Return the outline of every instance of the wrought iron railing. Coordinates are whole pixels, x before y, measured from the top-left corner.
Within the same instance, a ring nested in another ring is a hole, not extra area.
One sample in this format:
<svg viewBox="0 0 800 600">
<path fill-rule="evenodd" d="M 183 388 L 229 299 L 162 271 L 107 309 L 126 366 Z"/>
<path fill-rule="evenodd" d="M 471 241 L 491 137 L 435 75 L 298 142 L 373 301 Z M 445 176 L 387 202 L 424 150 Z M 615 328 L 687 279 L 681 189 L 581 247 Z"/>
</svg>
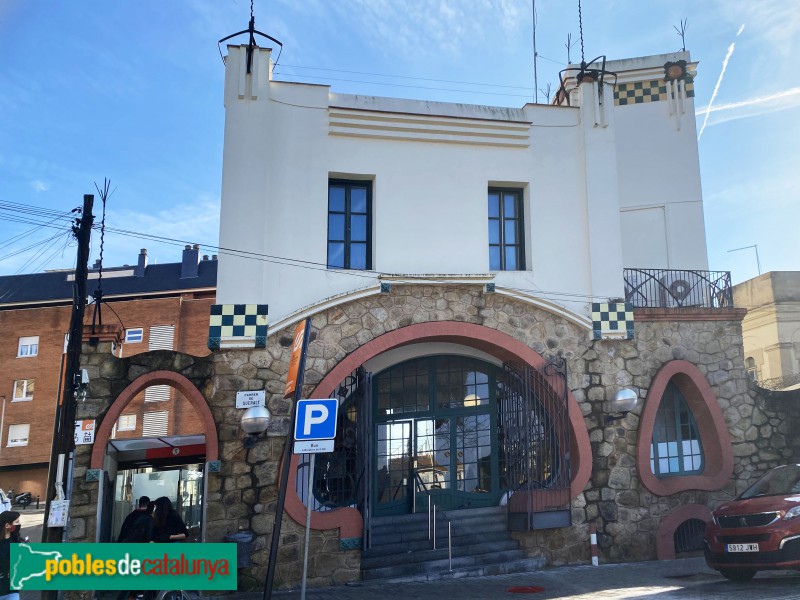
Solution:
<svg viewBox="0 0 800 600">
<path fill-rule="evenodd" d="M 733 296 L 730 272 L 685 270 L 624 268 L 625 300 L 636 308 L 681 308 L 692 307 L 715 308 L 733 308 Z"/>
<path fill-rule="evenodd" d="M 526 366 L 504 365 L 503 378 L 498 397 L 499 436 L 503 451 L 505 484 L 508 490 L 509 527 L 513 530 L 526 530 L 570 525 L 570 430 L 567 399 L 568 395 L 566 361 L 559 357 L 547 363 L 539 370 Z"/>
</svg>

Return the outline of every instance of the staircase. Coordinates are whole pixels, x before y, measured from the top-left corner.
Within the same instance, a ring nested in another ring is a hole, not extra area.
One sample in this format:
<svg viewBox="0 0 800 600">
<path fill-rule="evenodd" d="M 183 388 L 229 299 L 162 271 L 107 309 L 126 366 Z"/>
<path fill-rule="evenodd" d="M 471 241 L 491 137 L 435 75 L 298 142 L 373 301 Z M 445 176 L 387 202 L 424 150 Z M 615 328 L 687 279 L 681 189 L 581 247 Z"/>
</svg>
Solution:
<svg viewBox="0 0 800 600">
<path fill-rule="evenodd" d="M 538 569 L 544 565 L 544 558 L 530 559 L 508 532 L 506 507 L 491 507 L 485 508 L 439 512 L 436 519 L 436 550 L 429 538 L 428 513 L 373 518 L 371 532 L 371 548 L 362 553 L 362 577 L 363 581 L 420 581 L 513 573 Z M 452 571 L 448 555 L 448 520 L 452 529 Z"/>
</svg>

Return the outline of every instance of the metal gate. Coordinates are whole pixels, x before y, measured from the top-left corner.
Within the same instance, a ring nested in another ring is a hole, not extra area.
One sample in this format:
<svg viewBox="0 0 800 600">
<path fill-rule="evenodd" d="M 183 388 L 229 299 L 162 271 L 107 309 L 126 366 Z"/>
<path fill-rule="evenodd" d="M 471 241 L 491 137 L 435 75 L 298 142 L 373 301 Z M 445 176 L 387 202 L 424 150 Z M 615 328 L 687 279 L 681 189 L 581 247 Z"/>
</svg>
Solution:
<svg viewBox="0 0 800 600">
<path fill-rule="evenodd" d="M 535 369 L 526 365 L 504 365 L 502 380 L 498 386 L 498 435 L 504 461 L 505 483 L 508 490 L 507 504 L 509 516 L 509 529 L 518 531 L 571 526 L 570 495 L 570 426 L 568 410 L 567 362 L 561 357 L 548 361 L 542 369 Z"/>
</svg>

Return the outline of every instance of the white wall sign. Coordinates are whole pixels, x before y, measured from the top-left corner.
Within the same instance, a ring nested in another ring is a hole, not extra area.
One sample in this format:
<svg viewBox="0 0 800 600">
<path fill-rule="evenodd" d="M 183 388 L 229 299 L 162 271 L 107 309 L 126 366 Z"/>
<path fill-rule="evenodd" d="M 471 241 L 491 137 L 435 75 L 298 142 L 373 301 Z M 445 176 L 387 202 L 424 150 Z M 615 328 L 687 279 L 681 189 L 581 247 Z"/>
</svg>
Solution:
<svg viewBox="0 0 800 600">
<path fill-rule="evenodd" d="M 264 407 L 266 406 L 265 399 L 265 390 L 259 390 L 257 391 L 238 391 L 236 395 L 236 408 L 240 409 L 253 407 L 257 406 Z"/>
<path fill-rule="evenodd" d="M 95 431 L 95 420 L 77 420 L 75 423 L 75 428 L 74 437 L 75 445 L 90 445 L 94 443 Z"/>
</svg>

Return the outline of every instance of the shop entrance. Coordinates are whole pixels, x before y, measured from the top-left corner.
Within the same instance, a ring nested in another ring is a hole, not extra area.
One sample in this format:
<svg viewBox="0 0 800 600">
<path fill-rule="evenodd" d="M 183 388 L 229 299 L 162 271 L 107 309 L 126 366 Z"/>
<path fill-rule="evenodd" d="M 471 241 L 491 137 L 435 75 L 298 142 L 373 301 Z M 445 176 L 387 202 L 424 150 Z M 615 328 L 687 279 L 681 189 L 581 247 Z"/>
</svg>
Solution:
<svg viewBox="0 0 800 600">
<path fill-rule="evenodd" d="M 114 469 L 109 469 L 109 476 L 104 487 L 104 504 L 100 541 L 108 542 L 117 540 L 122 523 L 128 514 L 135 509 L 141 496 L 147 496 L 153 501 L 162 496 L 167 497 L 186 525 L 189 533 L 185 542 L 198 542 L 202 540 L 204 492 L 205 435 L 192 435 L 118 440 L 110 440 L 108 444 L 108 459 Z"/>
</svg>

